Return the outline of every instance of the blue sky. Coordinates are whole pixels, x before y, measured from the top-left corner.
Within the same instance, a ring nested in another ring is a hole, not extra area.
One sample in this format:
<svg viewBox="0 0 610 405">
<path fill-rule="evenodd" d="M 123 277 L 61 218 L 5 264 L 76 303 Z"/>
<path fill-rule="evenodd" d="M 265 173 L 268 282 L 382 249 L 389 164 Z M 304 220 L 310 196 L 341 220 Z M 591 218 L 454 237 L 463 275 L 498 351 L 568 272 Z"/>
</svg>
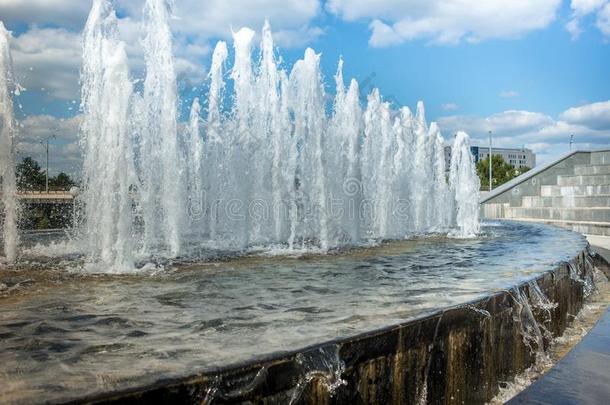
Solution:
<svg viewBox="0 0 610 405">
<path fill-rule="evenodd" d="M 339 55 L 345 59 L 345 76 L 357 78 L 366 91 L 378 86 L 386 99 L 413 107 L 419 99 L 425 101 L 428 120 L 438 122 L 447 141 L 459 128 L 468 131 L 476 143 L 483 143 L 488 129 L 493 130 L 497 145 L 533 148 L 541 163 L 567 151 L 569 136 L 574 133 L 578 148 L 610 147 L 610 0 L 459 0 L 207 0 L 175 0 L 173 27 L 176 61 L 184 103 L 203 92 L 212 49 L 218 38 L 230 41 L 231 31 L 245 25 L 259 31 L 265 18 L 269 18 L 282 56 L 288 69 L 308 46 L 323 54 L 322 65 L 330 93 Z M 84 0 L 0 0 L 0 18 L 13 33 L 13 54 L 16 76 L 25 90 L 15 100 L 21 125 L 20 154 L 39 157 L 42 152 L 37 140 L 57 132 L 55 170 L 75 171 L 79 161 L 77 140 L 80 51 L 79 36 L 91 3 Z M 143 0 L 114 0 L 119 11 L 121 35 L 127 43 L 134 79 L 142 75 L 142 55 L 138 39 L 142 35 L 138 23 Z"/>
</svg>

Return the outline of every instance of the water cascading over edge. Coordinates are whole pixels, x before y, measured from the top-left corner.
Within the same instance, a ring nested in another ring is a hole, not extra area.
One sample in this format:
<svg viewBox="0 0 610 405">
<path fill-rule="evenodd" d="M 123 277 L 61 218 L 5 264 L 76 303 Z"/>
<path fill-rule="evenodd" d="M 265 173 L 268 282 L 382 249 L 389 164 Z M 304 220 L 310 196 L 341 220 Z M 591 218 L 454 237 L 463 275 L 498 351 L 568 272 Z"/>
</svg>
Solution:
<svg viewBox="0 0 610 405">
<path fill-rule="evenodd" d="M 142 257 L 194 257 L 203 249 L 240 250 L 262 247 L 291 251 L 304 249 L 327 250 L 372 240 L 397 239 L 436 232 L 471 238 L 478 232 L 478 182 L 465 133 L 456 136 L 448 178 L 445 168 L 444 143 L 437 124 L 426 124 L 423 102 L 418 103 L 415 117 L 406 106 L 396 112 L 375 88 L 361 107 L 358 82 L 344 83 L 341 59 L 335 76 L 336 92 L 332 106 L 328 106 L 319 56 L 309 47 L 289 72 L 280 67 L 268 21 L 263 28 L 258 56 L 253 56 L 255 32 L 245 27 L 233 34 L 235 62 L 227 69 L 228 46 L 221 40 L 213 52 L 207 97 L 193 100 L 187 124 L 178 126 L 178 101 L 168 21 L 170 11 L 165 0 L 147 0 L 144 15 L 146 76 L 142 93 L 134 92 L 129 76 L 123 43 L 116 38 L 116 18 L 108 0 L 95 0 L 85 32 L 83 86 L 86 233 L 95 257 L 112 266 L 127 267 Z M 231 87 L 225 84 L 226 72 L 233 82 Z"/>
<path fill-rule="evenodd" d="M 17 254 L 17 248 L 19 241 L 17 225 L 18 210 L 16 195 L 15 159 L 14 154 L 15 150 L 14 139 L 15 130 L 14 126 L 13 107 L 11 95 L 11 89 L 14 84 L 10 46 L 11 35 L 0 20 L 0 183 L 2 196 L 1 200 L 0 221 L 2 225 L 2 238 L 4 242 L 4 258 L 9 263 L 15 262 Z"/>
</svg>

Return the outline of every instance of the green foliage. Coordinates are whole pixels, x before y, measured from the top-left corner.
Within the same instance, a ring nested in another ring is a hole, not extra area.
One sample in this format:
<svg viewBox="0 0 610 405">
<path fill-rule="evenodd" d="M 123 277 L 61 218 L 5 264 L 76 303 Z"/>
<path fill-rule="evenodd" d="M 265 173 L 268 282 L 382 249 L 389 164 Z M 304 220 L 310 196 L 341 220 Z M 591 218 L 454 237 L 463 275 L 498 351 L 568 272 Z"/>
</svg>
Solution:
<svg viewBox="0 0 610 405">
<path fill-rule="evenodd" d="M 49 179 L 49 187 L 58 190 L 68 190 L 76 184 L 70 177 L 70 176 L 65 173 L 61 172 L 56 176 Z"/>
<path fill-rule="evenodd" d="M 26 157 L 17 165 L 16 172 L 18 189 L 22 191 L 37 191 L 44 190 L 45 184 L 45 175 L 37 161 L 34 160 L 30 157 Z"/>
<path fill-rule="evenodd" d="M 41 191 L 45 190 L 46 178 L 44 170 L 41 168 L 39 163 L 30 157 L 25 157 L 17 166 L 16 170 L 17 182 L 17 186 L 20 191 Z M 49 188 L 52 190 L 68 190 L 76 184 L 66 173 L 61 172 L 57 176 L 49 178 Z"/>
<path fill-rule="evenodd" d="M 40 230 L 49 229 L 51 228 L 51 224 L 49 218 L 46 216 L 42 216 L 38 218 L 37 217 L 36 229 Z"/>
<path fill-rule="evenodd" d="M 531 169 L 528 167 L 514 168 L 499 155 L 492 155 L 492 176 L 493 188 L 496 188 Z M 488 190 L 489 186 L 489 157 L 481 160 L 476 164 L 476 170 L 481 182 L 481 188 L 484 190 Z"/>
</svg>

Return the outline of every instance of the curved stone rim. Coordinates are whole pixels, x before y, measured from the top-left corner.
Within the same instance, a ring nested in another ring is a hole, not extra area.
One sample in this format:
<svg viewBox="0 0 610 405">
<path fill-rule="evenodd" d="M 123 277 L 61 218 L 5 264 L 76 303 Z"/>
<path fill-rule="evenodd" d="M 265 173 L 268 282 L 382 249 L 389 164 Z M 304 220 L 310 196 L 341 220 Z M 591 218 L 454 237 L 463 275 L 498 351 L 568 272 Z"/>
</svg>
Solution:
<svg viewBox="0 0 610 405">
<path fill-rule="evenodd" d="M 423 398 L 430 402 L 448 403 L 452 402 L 481 403 L 489 400 L 498 392 L 498 382 L 510 379 L 534 362 L 535 352 L 523 335 L 523 329 L 535 326 L 546 333 L 536 342 L 536 349 L 546 348 L 552 338 L 561 335 L 572 317 L 580 311 L 585 299 L 584 283 L 574 277 L 591 278 L 594 266 L 610 269 L 610 265 L 600 256 L 592 252 L 588 246 L 568 262 L 562 262 L 556 268 L 537 275 L 507 290 L 494 292 L 486 296 L 419 316 L 408 321 L 361 333 L 351 337 L 333 339 L 296 350 L 275 352 L 255 359 L 212 368 L 204 372 L 182 377 L 160 379 L 154 383 L 80 398 L 72 402 L 111 403 L 158 403 L 162 402 L 189 403 L 213 400 L 218 403 L 237 403 L 251 401 L 262 403 L 285 403 L 291 400 L 296 403 L 410 403 Z M 552 302 L 557 303 L 557 307 L 547 312 L 529 304 L 536 292 L 533 283 Z"/>
</svg>

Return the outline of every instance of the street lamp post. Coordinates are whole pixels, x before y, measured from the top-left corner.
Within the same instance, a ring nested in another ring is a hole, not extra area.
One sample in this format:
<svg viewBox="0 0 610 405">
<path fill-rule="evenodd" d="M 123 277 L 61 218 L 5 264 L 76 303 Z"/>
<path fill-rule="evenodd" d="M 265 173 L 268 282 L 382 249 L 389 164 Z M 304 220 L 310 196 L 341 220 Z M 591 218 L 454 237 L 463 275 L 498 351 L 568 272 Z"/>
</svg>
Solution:
<svg viewBox="0 0 610 405">
<path fill-rule="evenodd" d="M 488 131 L 489 135 L 489 190 L 491 193 L 492 189 L 492 131 L 490 130 Z"/>
<path fill-rule="evenodd" d="M 574 134 L 570 135 L 570 140 L 569 144 L 570 148 L 570 152 L 572 150 L 572 146 L 574 142 L 574 135 L 572 135 Z"/>
<path fill-rule="evenodd" d="M 48 195 L 49 189 L 49 140 L 52 139 L 56 138 L 56 134 L 53 135 L 46 138 L 44 144 L 42 141 L 41 144 L 46 147 L 45 148 L 46 154 L 46 163 L 45 182 L 45 191 Z"/>
</svg>

